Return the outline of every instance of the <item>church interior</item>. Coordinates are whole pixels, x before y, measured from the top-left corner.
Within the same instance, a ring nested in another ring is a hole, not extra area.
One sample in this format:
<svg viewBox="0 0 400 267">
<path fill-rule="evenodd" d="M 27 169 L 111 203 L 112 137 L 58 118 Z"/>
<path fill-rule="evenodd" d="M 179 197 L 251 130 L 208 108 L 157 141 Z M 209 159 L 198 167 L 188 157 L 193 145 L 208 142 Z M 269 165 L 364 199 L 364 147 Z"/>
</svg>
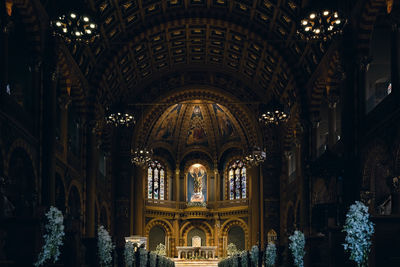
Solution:
<svg viewBox="0 0 400 267">
<path fill-rule="evenodd" d="M 34 0 L 0 0 L 0 266 L 33 266 L 43 246 L 47 211 L 54 206 L 63 214 L 64 234 L 57 263 L 50 261 L 42 266 L 128 266 L 124 261 L 124 248 L 129 240 L 149 251 L 158 251 L 161 243 L 165 249 L 164 256 L 174 261 L 176 266 L 217 266 L 218 262 L 230 256 L 228 247 L 233 244 L 238 251 L 251 251 L 255 245 L 261 252 L 272 242 L 277 248 L 276 266 L 296 266 L 289 245 L 291 235 L 297 230 L 305 234 L 304 267 L 356 266 L 344 249 L 346 214 L 353 203 L 359 201 L 367 207 L 374 229 L 365 267 L 400 267 L 400 0 Z M 114 247 L 110 265 L 99 263 L 98 241 L 100 225 L 108 232 Z"/>
</svg>

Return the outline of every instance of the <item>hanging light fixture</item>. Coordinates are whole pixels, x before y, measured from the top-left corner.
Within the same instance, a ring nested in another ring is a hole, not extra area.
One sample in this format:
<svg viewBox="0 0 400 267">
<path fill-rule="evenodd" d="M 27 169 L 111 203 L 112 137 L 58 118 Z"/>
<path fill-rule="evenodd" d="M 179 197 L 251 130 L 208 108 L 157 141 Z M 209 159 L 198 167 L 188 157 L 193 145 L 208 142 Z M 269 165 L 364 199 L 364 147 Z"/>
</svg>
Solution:
<svg viewBox="0 0 400 267">
<path fill-rule="evenodd" d="M 347 22 L 347 20 L 342 10 L 339 9 L 339 4 L 340 0 L 316 0 L 312 1 L 308 8 L 305 8 L 300 17 L 300 19 L 297 33 L 304 39 L 307 40 L 322 40 L 326 41 L 336 35 L 342 33 L 343 29 Z"/>
<path fill-rule="evenodd" d="M 260 108 L 259 121 L 262 123 L 266 125 L 274 124 L 276 125 L 287 122 L 289 118 L 289 109 L 288 107 L 283 105 L 278 101 L 274 98 L 273 98 L 268 105 L 262 104 L 261 103 Z"/>
<path fill-rule="evenodd" d="M 98 30 L 98 26 L 93 17 L 88 14 L 92 13 L 84 6 L 84 1 L 80 0 L 78 1 L 74 1 L 71 3 L 65 4 L 61 6 L 66 6 L 66 8 L 58 8 L 57 14 L 54 19 L 50 22 L 54 35 L 63 38 L 67 43 L 74 42 L 82 42 L 87 44 L 93 42 L 95 38 L 99 36 Z M 75 7 L 72 9 L 69 7 L 71 6 Z"/>
<path fill-rule="evenodd" d="M 146 166 L 151 160 L 152 162 L 153 153 L 152 149 L 148 149 L 145 145 L 138 146 L 135 150 L 131 149 L 131 162 L 136 165 L 139 166 Z M 143 127 L 144 122 L 143 111 L 143 107 L 142 105 L 141 115 L 142 127 Z"/>
<path fill-rule="evenodd" d="M 256 146 L 255 146 L 247 152 L 243 158 L 243 162 L 249 165 L 253 166 L 257 166 L 266 160 L 266 149 L 261 149 L 260 147 Z"/>
<path fill-rule="evenodd" d="M 135 124 L 135 119 L 133 114 L 129 112 L 125 109 L 123 104 L 114 104 L 112 108 L 108 108 L 106 111 L 105 117 L 106 123 L 114 126 L 117 127 L 123 126 L 124 127 L 129 127 Z"/>
<path fill-rule="evenodd" d="M 131 150 L 131 162 L 136 165 L 140 166 L 144 166 L 152 160 L 153 152 L 150 148 L 150 150 L 145 147 L 139 147 L 135 149 L 137 150 Z"/>
</svg>

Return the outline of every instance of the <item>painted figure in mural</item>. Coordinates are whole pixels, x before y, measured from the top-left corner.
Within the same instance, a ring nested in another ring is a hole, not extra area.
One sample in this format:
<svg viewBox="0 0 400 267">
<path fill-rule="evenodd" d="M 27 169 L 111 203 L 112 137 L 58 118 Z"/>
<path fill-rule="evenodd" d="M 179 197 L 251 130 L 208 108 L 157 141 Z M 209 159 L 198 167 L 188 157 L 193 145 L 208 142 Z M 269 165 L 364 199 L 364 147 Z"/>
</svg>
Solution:
<svg viewBox="0 0 400 267">
<path fill-rule="evenodd" d="M 199 106 L 196 106 L 193 111 L 190 123 L 190 127 L 188 133 L 187 141 L 187 145 L 198 144 L 202 143 L 207 142 L 207 134 L 204 127 L 204 121 L 202 116 L 201 111 Z"/>
<path fill-rule="evenodd" d="M 234 132 L 233 127 L 231 122 L 225 113 L 218 111 L 217 116 L 220 130 L 223 138 L 229 138 L 233 136 L 234 134 Z"/>
<path fill-rule="evenodd" d="M 177 120 L 179 113 L 181 105 L 176 105 L 162 122 L 157 131 L 156 138 L 157 140 L 164 139 L 168 139 L 172 138 L 172 137 Z"/>
<path fill-rule="evenodd" d="M 204 197 L 202 192 L 203 190 L 203 178 L 205 175 L 205 171 L 202 169 L 198 167 L 195 167 L 190 170 L 191 177 L 192 176 L 194 181 L 193 188 L 193 194 L 191 198 L 191 201 L 194 202 L 202 202 L 204 201 Z"/>
</svg>

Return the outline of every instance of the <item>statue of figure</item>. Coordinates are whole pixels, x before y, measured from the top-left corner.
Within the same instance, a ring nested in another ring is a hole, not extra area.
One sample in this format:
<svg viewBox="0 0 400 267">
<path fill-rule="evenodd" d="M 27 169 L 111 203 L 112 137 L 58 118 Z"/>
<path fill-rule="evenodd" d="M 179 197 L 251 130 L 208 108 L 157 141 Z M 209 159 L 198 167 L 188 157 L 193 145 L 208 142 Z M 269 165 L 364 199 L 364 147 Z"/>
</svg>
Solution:
<svg viewBox="0 0 400 267">
<path fill-rule="evenodd" d="M 206 172 L 198 167 L 194 167 L 190 173 L 194 180 L 193 190 L 193 194 L 191 198 L 191 201 L 196 202 L 202 202 L 204 201 L 204 197 L 202 192 L 203 188 L 203 178 Z"/>
</svg>

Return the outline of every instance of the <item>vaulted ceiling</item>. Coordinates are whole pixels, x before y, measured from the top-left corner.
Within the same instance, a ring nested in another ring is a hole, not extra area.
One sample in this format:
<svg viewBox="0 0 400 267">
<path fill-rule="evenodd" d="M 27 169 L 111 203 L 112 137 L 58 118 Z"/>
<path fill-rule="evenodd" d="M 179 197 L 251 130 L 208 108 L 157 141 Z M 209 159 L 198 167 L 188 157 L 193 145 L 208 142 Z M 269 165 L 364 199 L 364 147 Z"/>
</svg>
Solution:
<svg viewBox="0 0 400 267">
<path fill-rule="evenodd" d="M 171 89 L 170 78 L 178 79 L 174 87 L 183 86 L 185 77 L 199 74 L 204 76 L 199 83 L 204 83 L 204 79 L 213 84 L 218 77 L 223 77 L 229 81 L 236 80 L 243 84 L 242 89 L 237 91 L 236 97 L 246 96 L 246 100 L 268 101 L 272 93 L 287 101 L 297 101 L 302 89 L 313 73 L 330 43 L 318 42 L 311 43 L 298 40 L 296 33 L 296 27 L 301 6 L 301 0 L 244 0 L 238 1 L 216 0 L 163 0 L 159 1 L 143 0 L 89 0 L 88 5 L 97 13 L 100 26 L 100 37 L 91 45 L 71 45 L 69 49 L 81 71 L 90 84 L 91 95 L 103 106 L 107 106 L 121 98 L 128 102 L 147 101 L 150 95 L 149 86 L 158 87 L 155 94 L 163 95 Z"/>
</svg>

